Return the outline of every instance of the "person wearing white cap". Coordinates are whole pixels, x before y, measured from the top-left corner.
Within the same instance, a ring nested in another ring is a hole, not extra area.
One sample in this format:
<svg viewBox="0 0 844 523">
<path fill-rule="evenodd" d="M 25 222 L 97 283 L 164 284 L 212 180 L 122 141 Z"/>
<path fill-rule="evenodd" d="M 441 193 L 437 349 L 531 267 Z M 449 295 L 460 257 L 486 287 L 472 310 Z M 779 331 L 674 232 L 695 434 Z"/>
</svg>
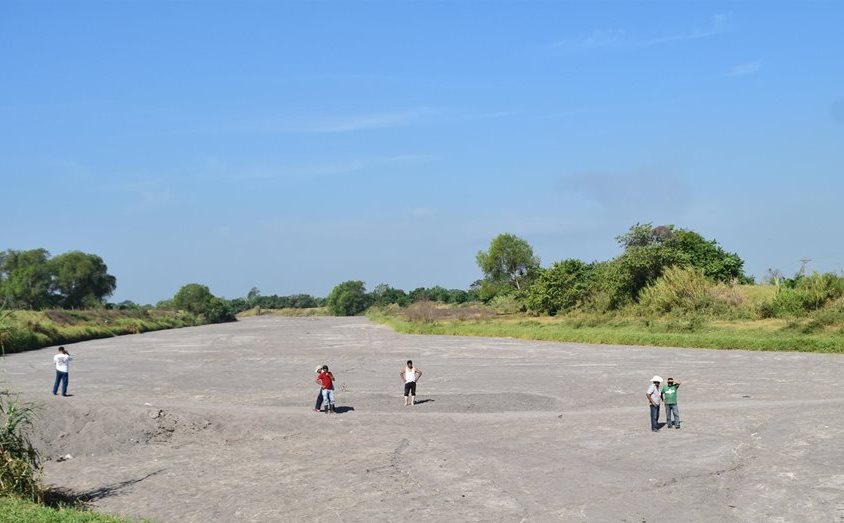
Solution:
<svg viewBox="0 0 844 523">
<path fill-rule="evenodd" d="M 661 396 L 660 385 L 663 381 L 661 377 L 656 374 L 652 379 L 650 385 L 647 390 L 646 396 L 648 399 L 650 407 L 650 414 L 651 428 L 653 432 L 658 432 L 660 427 L 658 422 L 661 400 Z"/>
</svg>

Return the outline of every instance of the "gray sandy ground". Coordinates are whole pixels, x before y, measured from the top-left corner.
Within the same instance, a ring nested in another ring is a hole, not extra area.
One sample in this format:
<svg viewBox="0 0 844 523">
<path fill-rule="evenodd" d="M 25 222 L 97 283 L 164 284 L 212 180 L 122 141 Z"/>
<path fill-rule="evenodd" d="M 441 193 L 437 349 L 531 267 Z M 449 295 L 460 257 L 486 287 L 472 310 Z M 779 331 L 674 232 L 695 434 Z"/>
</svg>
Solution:
<svg viewBox="0 0 844 523">
<path fill-rule="evenodd" d="M 844 521 L 844 358 L 834 355 L 598 346 L 495 339 L 401 335 L 364 319 L 259 317 L 232 324 L 165 331 L 69 345 L 73 357 L 69 399 L 51 396 L 53 348 L 5 357 L 0 363 L 3 384 L 41 405 L 36 441 L 47 458 L 45 482 L 91 497 L 99 510 L 165 522 L 246 521 L 660 521 Z M 682 380 L 679 395 L 683 429 L 650 432 L 644 392 L 653 373 Z M 339 415 L 313 413 L 315 365 L 327 363 L 336 374 Z M 424 371 L 415 407 L 404 407 L 399 371 L 409 357 Z"/>
</svg>

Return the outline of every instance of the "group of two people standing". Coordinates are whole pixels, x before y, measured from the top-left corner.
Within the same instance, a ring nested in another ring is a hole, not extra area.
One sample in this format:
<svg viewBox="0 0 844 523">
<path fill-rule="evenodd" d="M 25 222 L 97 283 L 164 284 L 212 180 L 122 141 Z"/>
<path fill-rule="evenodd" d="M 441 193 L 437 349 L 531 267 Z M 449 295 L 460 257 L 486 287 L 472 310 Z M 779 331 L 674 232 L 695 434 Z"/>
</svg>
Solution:
<svg viewBox="0 0 844 523">
<path fill-rule="evenodd" d="M 660 404 L 665 403 L 666 419 L 666 426 L 670 428 L 680 429 L 680 422 L 679 409 L 677 403 L 677 390 L 681 384 L 670 377 L 668 378 L 665 386 L 660 387 L 663 380 L 660 376 L 655 375 L 646 393 L 650 406 L 650 416 L 651 428 L 654 433 L 660 430 L 659 421 Z"/>
<path fill-rule="evenodd" d="M 326 413 L 330 412 L 335 413 L 334 376 L 329 370 L 328 365 L 324 365 L 315 369 L 316 376 L 314 381 L 320 385 L 320 390 L 315 403 L 314 411 L 320 412 L 324 404 Z M 414 366 L 412 360 L 407 360 L 406 367 L 402 370 L 400 374 L 405 383 L 404 390 L 405 406 L 410 406 L 415 404 L 416 389 L 416 384 L 423 374 L 419 368 Z"/>
</svg>

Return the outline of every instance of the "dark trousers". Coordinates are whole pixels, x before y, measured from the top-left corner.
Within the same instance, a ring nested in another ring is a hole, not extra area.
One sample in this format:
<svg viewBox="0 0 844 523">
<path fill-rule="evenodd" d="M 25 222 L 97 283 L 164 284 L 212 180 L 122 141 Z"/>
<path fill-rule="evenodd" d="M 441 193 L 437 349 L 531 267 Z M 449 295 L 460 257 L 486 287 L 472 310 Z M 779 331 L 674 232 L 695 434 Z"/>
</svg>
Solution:
<svg viewBox="0 0 844 523">
<path fill-rule="evenodd" d="M 57 370 L 53 390 L 53 395 L 57 394 L 60 383 L 62 387 L 62 394 L 63 396 L 67 395 L 68 379 L 68 373 Z"/>
<path fill-rule="evenodd" d="M 321 389 L 318 393 L 315 404 L 315 410 L 320 410 L 323 402 L 323 398 L 322 391 Z"/>
<path fill-rule="evenodd" d="M 407 397 L 409 393 L 410 395 L 415 396 L 416 394 L 416 382 L 407 382 L 406 384 L 405 382 L 404 392 L 404 396 Z"/>
</svg>

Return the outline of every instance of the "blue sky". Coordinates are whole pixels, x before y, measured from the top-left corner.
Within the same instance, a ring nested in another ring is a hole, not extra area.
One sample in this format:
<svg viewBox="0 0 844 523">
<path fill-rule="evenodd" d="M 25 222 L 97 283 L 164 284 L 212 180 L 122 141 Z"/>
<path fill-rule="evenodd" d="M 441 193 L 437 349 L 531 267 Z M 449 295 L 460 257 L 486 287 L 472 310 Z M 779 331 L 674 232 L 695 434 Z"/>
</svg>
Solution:
<svg viewBox="0 0 844 523">
<path fill-rule="evenodd" d="M 464 289 L 481 276 L 473 258 L 497 233 L 514 233 L 529 241 L 545 266 L 568 257 L 606 260 L 620 252 L 613 238 L 638 222 L 669 223 L 694 230 L 741 255 L 749 273 L 762 277 L 770 266 L 791 275 L 807 256 L 810 270 L 844 270 L 844 247 L 841 242 L 844 148 L 844 4 L 837 2 L 466 2 L 0 2 L 0 175 L 2 181 L 0 249 L 46 248 L 54 255 L 74 249 L 101 255 L 119 284 L 113 299 L 152 303 L 172 296 L 182 284 L 198 281 L 225 298 L 243 296 L 255 285 L 265 294 L 327 294 L 334 285 L 350 278 L 408 289 L 437 285 Z"/>
</svg>

